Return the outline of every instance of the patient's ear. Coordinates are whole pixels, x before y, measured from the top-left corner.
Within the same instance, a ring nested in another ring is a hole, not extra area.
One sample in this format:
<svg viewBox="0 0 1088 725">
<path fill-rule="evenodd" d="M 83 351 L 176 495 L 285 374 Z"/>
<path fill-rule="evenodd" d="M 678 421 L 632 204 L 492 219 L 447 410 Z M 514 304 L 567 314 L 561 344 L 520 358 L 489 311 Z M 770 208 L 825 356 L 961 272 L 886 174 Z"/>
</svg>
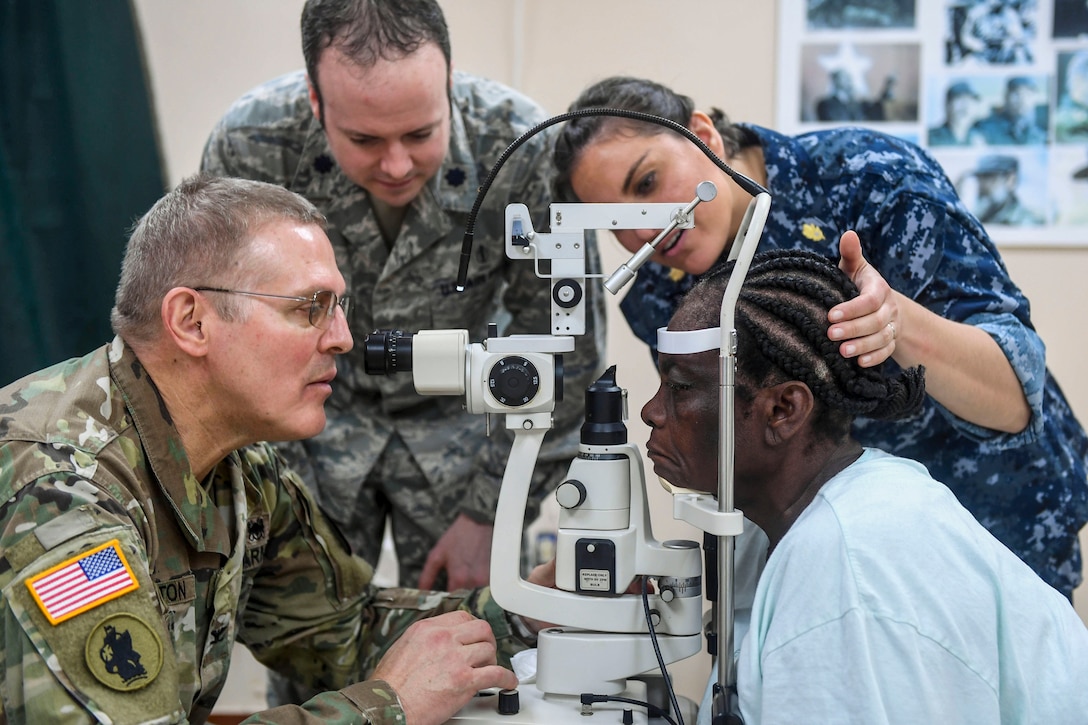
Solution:
<svg viewBox="0 0 1088 725">
<path fill-rule="evenodd" d="M 765 441 L 770 446 L 782 445 L 808 428 L 815 405 L 814 395 L 805 383 L 798 381 L 789 381 L 761 390 L 759 396 L 761 408 L 765 423 Z"/>
</svg>

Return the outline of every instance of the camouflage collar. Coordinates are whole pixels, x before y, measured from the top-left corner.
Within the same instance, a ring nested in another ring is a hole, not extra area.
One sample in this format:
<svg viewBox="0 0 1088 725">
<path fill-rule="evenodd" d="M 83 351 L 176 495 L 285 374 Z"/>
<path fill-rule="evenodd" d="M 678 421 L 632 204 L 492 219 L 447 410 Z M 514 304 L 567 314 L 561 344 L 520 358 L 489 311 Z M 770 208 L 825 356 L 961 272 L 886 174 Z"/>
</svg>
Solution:
<svg viewBox="0 0 1088 725">
<path fill-rule="evenodd" d="M 314 117 L 309 124 L 294 174 L 287 186 L 291 190 L 304 196 L 320 208 L 325 209 L 331 204 L 354 206 L 366 201 L 366 192 L 345 176 L 335 161 L 328 144 L 325 132 L 318 120 Z"/>
<path fill-rule="evenodd" d="M 490 166 L 498 159 L 477 159 L 474 154 L 461 110 L 455 102 L 452 109 L 450 145 L 446 158 L 431 185 L 444 208 L 461 213 L 467 213 L 471 210 L 478 189 L 483 180 L 479 174 L 490 172 Z"/>
<path fill-rule="evenodd" d="M 230 542 L 228 526 L 220 516 L 214 500 L 204 489 L 192 473 L 187 453 L 158 389 L 135 354 L 120 338 L 116 337 L 109 347 L 110 376 L 120 390 L 146 456 L 149 471 L 173 507 L 177 519 L 192 546 L 199 551 L 210 551 L 229 556 Z M 211 475 L 215 477 L 219 469 L 230 464 L 228 458 L 214 469 Z"/>
</svg>

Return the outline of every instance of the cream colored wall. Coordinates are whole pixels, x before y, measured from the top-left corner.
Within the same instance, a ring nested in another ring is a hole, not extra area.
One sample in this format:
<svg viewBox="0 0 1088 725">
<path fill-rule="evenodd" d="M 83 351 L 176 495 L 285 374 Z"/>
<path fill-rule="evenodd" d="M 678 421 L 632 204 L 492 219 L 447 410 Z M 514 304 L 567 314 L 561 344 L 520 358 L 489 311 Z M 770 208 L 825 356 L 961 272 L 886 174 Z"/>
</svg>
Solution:
<svg viewBox="0 0 1088 725">
<path fill-rule="evenodd" d="M 774 126 L 776 3 L 737 0 L 441 0 L 451 28 L 455 66 L 500 80 L 524 91 L 554 113 L 562 112 L 582 87 L 602 77 L 621 73 L 652 77 L 694 97 L 700 106 L 719 105 L 734 118 Z M 135 0 L 146 46 L 163 147 L 171 182 L 197 170 L 203 139 L 227 105 L 241 93 L 267 78 L 302 66 L 297 27 L 301 0 Z M 1078 367 L 1088 356 L 1088 339 L 1082 325 L 1088 305 L 1088 250 L 1006 249 L 1002 252 L 1013 276 L 1032 300 L 1034 321 L 1048 346 L 1048 361 L 1082 420 L 1088 421 L 1088 380 Z M 620 361 L 619 382 L 630 391 L 632 440 L 644 443 L 647 433 L 637 416 L 642 403 L 656 390 L 656 376 L 645 350 L 626 329 L 612 299 L 610 311 L 609 361 Z M 219 710 L 240 712 L 255 705 L 263 684 L 258 671 L 245 661 L 234 673 Z M 655 535 L 659 538 L 699 538 L 698 532 L 670 520 L 664 494 L 653 490 Z M 676 675 L 682 693 L 696 697 L 708 666 L 705 657 L 693 658 Z M 626 258 L 613 247 L 604 249 L 606 268 L 612 269 Z M 1088 587 L 1077 591 L 1078 610 L 1088 622 Z"/>
</svg>

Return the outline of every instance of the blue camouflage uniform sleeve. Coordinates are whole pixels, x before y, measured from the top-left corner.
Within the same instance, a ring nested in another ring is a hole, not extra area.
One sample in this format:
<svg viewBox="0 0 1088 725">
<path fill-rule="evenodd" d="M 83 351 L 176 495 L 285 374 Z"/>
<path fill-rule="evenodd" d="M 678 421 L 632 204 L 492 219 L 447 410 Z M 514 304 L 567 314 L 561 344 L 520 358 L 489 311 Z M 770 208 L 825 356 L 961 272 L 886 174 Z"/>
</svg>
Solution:
<svg viewBox="0 0 1088 725">
<path fill-rule="evenodd" d="M 1027 427 L 1021 432 L 1014 434 L 995 433 L 992 429 L 984 428 L 963 420 L 938 404 L 939 410 L 965 435 L 977 441 L 988 441 L 999 450 L 1015 448 L 1033 443 L 1042 435 L 1045 423 L 1042 409 L 1046 379 L 1045 345 L 1035 331 L 1010 314 L 995 315 L 982 313 L 963 321 L 987 332 L 997 343 L 1008 360 L 1021 385 L 1030 409 L 1031 416 Z"/>
<path fill-rule="evenodd" d="M 1002 260 L 985 231 L 954 196 L 940 198 L 939 192 L 916 188 L 916 182 L 908 177 L 898 188 L 869 184 L 870 192 L 859 210 L 857 228 L 866 257 L 894 288 L 945 319 L 976 326 L 990 334 L 1005 355 L 1022 386 L 1032 416 L 1026 429 L 1013 435 L 971 424 L 937 404 L 939 412 L 959 431 L 974 440 L 985 441 L 999 449 L 1015 448 L 1035 441 L 1044 426 L 1042 403 L 1046 373 L 1044 344 L 1029 322 L 1029 303 L 1010 278 Z"/>
</svg>

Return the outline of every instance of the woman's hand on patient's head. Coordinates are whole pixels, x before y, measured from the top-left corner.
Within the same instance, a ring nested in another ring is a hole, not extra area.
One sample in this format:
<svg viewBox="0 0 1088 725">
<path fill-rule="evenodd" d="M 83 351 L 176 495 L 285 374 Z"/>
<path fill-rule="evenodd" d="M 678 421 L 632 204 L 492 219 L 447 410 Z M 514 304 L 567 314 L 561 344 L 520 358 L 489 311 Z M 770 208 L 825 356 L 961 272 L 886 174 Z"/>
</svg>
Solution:
<svg viewBox="0 0 1088 725">
<path fill-rule="evenodd" d="M 859 237 L 855 231 L 846 231 L 840 241 L 840 267 L 858 287 L 859 296 L 834 306 L 828 313 L 829 323 L 828 338 L 840 342 L 840 354 L 847 358 L 856 358 L 860 367 L 873 367 L 890 358 L 895 351 L 897 338 L 902 334 L 897 296 L 880 273 L 863 256 Z"/>
</svg>

